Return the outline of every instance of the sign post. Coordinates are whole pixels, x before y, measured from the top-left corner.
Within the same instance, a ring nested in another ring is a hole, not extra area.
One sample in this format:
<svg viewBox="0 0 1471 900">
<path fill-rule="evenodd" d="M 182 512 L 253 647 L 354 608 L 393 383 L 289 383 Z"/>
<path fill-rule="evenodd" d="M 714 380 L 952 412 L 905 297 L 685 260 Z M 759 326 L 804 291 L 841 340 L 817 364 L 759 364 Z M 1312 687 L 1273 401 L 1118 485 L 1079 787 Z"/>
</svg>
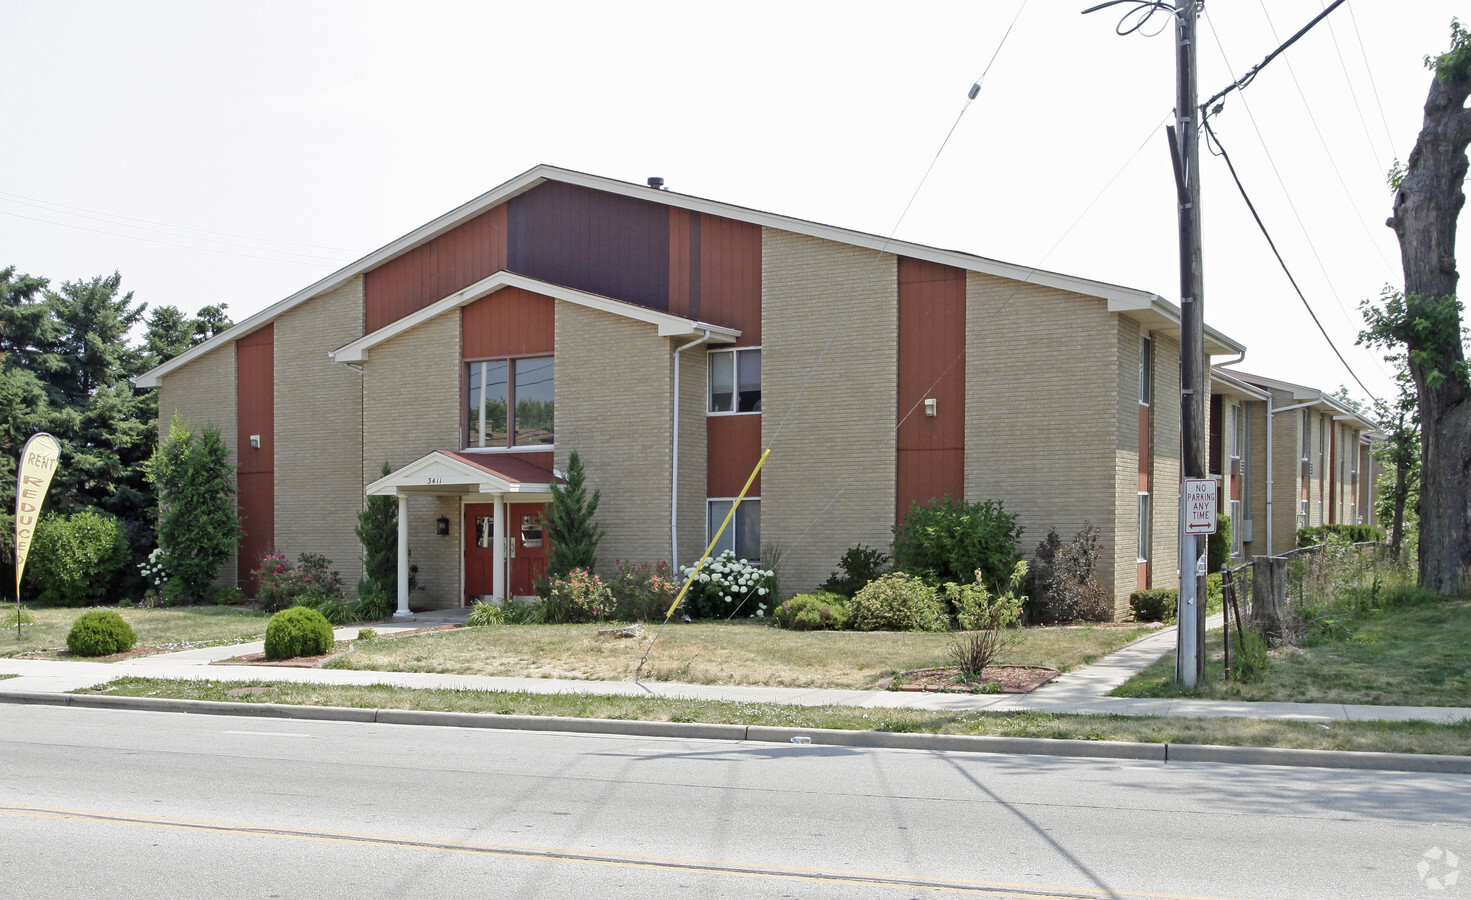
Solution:
<svg viewBox="0 0 1471 900">
<path fill-rule="evenodd" d="M 1218 483 L 1213 479 L 1184 479 L 1182 494 L 1182 512 L 1183 532 L 1177 625 L 1177 679 L 1188 688 L 1196 687 L 1198 673 L 1196 663 L 1203 632 L 1203 606 L 1198 597 L 1198 577 L 1204 574 L 1206 553 L 1202 552 L 1200 536 L 1214 534 L 1217 529 L 1217 515 Z"/>
<path fill-rule="evenodd" d="M 22 575 L 34 536 L 42 505 L 59 462 L 60 448 L 56 438 L 46 433 L 37 433 L 27 441 L 22 451 L 18 466 L 15 526 L 15 578 L 17 617 L 17 638 L 19 638 L 21 624 L 20 587 Z"/>
</svg>

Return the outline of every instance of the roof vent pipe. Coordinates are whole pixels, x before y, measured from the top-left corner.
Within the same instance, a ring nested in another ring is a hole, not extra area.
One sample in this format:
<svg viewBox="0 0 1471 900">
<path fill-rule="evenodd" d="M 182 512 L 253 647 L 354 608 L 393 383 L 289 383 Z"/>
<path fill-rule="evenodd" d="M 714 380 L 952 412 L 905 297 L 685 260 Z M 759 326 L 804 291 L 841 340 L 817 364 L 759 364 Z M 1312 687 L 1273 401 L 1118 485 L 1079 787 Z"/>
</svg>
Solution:
<svg viewBox="0 0 1471 900">
<path fill-rule="evenodd" d="M 654 176 L 647 179 L 647 183 L 649 187 L 663 191 L 665 182 L 662 177 Z"/>
</svg>

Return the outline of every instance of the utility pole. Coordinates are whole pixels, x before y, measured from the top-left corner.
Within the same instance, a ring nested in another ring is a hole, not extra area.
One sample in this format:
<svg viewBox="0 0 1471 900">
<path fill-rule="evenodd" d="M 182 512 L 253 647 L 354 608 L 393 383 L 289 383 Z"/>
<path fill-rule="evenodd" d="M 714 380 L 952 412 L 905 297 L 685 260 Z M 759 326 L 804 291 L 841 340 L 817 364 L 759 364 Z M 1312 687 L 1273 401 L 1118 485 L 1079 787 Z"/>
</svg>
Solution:
<svg viewBox="0 0 1471 900">
<path fill-rule="evenodd" d="M 1181 324 L 1181 441 L 1183 476 L 1187 479 L 1206 478 L 1206 362 L 1203 339 L 1203 283 L 1199 159 L 1199 108 L 1197 104 L 1196 68 L 1197 0 L 1178 0 L 1174 11 L 1177 46 L 1177 95 L 1175 125 L 1168 130 L 1177 185 Z M 1193 689 L 1204 671 L 1204 570 L 1199 564 L 1203 544 L 1198 535 L 1186 533 L 1182 490 L 1180 537 L 1180 582 L 1178 610 L 1177 682 Z"/>
</svg>

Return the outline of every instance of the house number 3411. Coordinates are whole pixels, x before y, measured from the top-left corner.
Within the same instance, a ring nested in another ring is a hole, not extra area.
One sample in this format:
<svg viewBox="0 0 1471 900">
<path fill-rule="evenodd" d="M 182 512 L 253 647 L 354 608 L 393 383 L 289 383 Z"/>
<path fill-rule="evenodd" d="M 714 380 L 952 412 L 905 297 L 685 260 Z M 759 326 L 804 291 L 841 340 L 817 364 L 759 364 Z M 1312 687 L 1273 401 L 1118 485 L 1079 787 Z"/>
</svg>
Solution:
<svg viewBox="0 0 1471 900">
<path fill-rule="evenodd" d="M 427 484 L 431 485 L 442 484 L 442 478 L 437 476 L 429 476 L 427 479 Z"/>
</svg>

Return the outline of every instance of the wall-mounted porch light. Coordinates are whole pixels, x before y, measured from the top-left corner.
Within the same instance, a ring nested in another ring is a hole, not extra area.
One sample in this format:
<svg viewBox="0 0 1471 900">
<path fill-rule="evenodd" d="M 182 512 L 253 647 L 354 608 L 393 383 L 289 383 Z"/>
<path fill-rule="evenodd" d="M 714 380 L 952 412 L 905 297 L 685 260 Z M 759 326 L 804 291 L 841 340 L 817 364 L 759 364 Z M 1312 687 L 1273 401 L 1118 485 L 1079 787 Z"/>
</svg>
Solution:
<svg viewBox="0 0 1471 900">
<path fill-rule="evenodd" d="M 249 436 L 249 444 L 252 449 L 260 449 L 261 445 L 261 436 L 258 434 L 253 434 Z"/>
<path fill-rule="evenodd" d="M 436 519 L 436 534 L 441 536 L 449 534 L 449 520 L 446 516 L 441 516 Z"/>
</svg>

